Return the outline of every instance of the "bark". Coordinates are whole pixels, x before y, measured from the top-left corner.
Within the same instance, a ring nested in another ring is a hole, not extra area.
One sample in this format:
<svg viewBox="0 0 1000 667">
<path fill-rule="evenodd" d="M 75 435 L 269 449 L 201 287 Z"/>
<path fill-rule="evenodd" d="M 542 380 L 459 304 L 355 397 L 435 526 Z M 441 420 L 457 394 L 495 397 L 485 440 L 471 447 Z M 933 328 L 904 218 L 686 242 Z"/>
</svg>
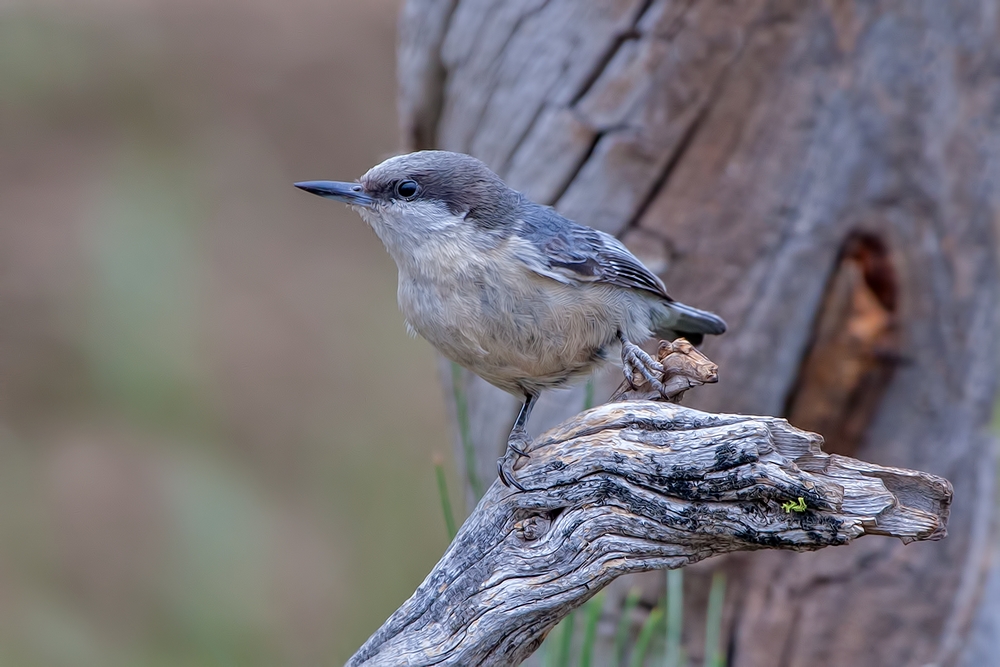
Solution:
<svg viewBox="0 0 1000 667">
<path fill-rule="evenodd" d="M 693 0 L 408 0 L 401 25 L 401 122 L 409 148 L 437 147 L 471 153 L 485 160 L 513 186 L 583 223 L 617 234 L 661 275 L 675 298 L 724 315 L 731 331 L 703 348 L 722 368 L 719 385 L 702 390 L 691 403 L 705 410 L 788 415 L 794 424 L 829 432 L 832 450 L 884 464 L 926 470 L 950 479 L 956 492 L 948 540 L 905 549 L 888 540 L 867 540 L 836 550 L 805 554 L 770 552 L 723 559 L 731 574 L 725 628 L 730 666 L 955 664 L 972 627 L 990 627 L 989 618 L 976 618 L 992 546 L 994 446 L 987 429 L 997 390 L 1000 286 L 996 255 L 1000 184 L 1000 10 L 994 0 L 827 0 L 814 2 Z M 513 401 L 467 374 L 459 375 L 480 479 L 489 480 L 516 409 Z M 536 432 L 577 412 L 585 400 L 579 388 L 546 396 L 531 422 Z M 701 638 L 689 623 L 685 638 L 688 655 L 699 659 Z M 597 399 L 608 396 L 620 377 L 600 378 Z M 704 599 L 690 576 L 692 605 Z"/>
<path fill-rule="evenodd" d="M 896 536 L 904 543 L 944 538 L 952 490 L 947 480 L 923 473 L 874 465 L 820 451 L 821 437 L 797 429 L 777 418 L 709 414 L 666 403 L 629 401 L 594 408 L 541 437 L 517 477 L 528 491 L 514 492 L 495 481 L 443 557 L 418 590 L 350 660 L 348 666 L 516 665 L 535 650 L 557 622 L 621 574 L 682 566 L 725 552 L 762 549 L 806 551 L 845 544 L 865 534 Z"/>
</svg>

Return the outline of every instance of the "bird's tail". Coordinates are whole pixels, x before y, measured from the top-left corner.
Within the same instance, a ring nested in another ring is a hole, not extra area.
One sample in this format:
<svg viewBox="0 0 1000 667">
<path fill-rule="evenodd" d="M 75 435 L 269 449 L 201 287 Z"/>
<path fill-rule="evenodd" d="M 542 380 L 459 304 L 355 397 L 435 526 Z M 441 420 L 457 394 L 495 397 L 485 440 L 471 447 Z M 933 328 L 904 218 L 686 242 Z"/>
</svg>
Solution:
<svg viewBox="0 0 1000 667">
<path fill-rule="evenodd" d="M 663 302 L 654 312 L 653 324 L 654 334 L 662 338 L 673 340 L 678 337 L 685 337 L 694 344 L 699 344 L 705 334 L 719 335 L 725 332 L 727 328 L 725 321 L 713 313 L 695 308 L 676 301 Z"/>
</svg>

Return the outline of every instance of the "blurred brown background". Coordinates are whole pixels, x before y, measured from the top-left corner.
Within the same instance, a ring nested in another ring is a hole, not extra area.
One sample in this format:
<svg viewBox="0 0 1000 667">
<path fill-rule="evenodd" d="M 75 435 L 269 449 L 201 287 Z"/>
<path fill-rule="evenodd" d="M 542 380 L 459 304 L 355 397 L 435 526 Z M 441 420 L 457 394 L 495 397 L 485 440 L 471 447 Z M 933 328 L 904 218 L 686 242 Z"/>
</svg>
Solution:
<svg viewBox="0 0 1000 667">
<path fill-rule="evenodd" d="M 441 395 L 429 346 L 406 337 L 395 303 L 395 270 L 376 238 L 352 212 L 293 189 L 293 180 L 355 177 L 397 148 L 394 65 L 396 0 L 197 1 L 193 0 L 16 0 L 0 5 L 0 665 L 308 665 L 341 663 L 416 586 L 447 545 L 430 455 L 446 443 Z"/>
</svg>

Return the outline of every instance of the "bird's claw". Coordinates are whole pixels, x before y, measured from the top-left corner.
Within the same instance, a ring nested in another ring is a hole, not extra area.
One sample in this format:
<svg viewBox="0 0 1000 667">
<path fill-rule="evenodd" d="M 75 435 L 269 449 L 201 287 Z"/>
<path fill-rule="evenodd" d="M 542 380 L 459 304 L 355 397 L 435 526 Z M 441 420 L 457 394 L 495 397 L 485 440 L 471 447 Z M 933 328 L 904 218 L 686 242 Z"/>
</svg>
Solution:
<svg viewBox="0 0 1000 667">
<path fill-rule="evenodd" d="M 498 459 L 497 463 L 498 477 L 503 484 L 508 487 L 514 487 L 521 491 L 528 490 L 518 482 L 513 472 L 513 463 L 508 454 Z"/>
<path fill-rule="evenodd" d="M 530 440 L 525 432 L 511 432 L 507 445 L 507 450 L 504 456 L 497 460 L 498 477 L 503 484 L 508 487 L 514 487 L 521 491 L 526 491 L 525 487 L 518 482 L 514 474 L 514 466 L 521 457 L 530 458 L 527 450 Z"/>
<path fill-rule="evenodd" d="M 516 454 L 521 457 L 530 458 L 530 454 L 524 449 L 520 447 L 513 444 L 513 441 L 509 441 L 507 447 L 508 450 Z"/>
<path fill-rule="evenodd" d="M 668 391 L 660 379 L 664 373 L 664 368 L 662 364 L 653 358 L 641 348 L 625 339 L 622 344 L 623 371 L 626 379 L 632 389 L 636 389 L 635 380 L 636 370 L 652 388 L 666 398 Z"/>
</svg>

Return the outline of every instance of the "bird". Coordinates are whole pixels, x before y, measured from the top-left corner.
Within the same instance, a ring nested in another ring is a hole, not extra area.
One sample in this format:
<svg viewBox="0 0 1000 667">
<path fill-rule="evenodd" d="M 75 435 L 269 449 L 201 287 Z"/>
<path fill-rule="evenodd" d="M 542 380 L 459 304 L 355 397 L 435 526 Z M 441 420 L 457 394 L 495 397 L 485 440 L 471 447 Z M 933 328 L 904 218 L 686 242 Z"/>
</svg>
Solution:
<svg viewBox="0 0 1000 667">
<path fill-rule="evenodd" d="M 426 150 L 390 157 L 353 182 L 309 181 L 294 183 L 301 190 L 349 205 L 374 230 L 399 270 L 397 298 L 408 331 L 425 339 L 444 356 L 522 401 L 508 438 L 506 454 L 497 461 L 498 475 L 503 484 L 525 490 L 514 474 L 514 465 L 532 444 L 525 427 L 540 393 L 581 377 L 620 354 L 626 379 L 631 383 L 637 372 L 656 390 L 663 367 L 637 344 L 654 335 L 670 340 L 683 336 L 697 344 L 705 334 L 724 334 L 727 325 L 718 315 L 680 303 L 667 294 L 664 283 L 612 235 L 567 219 L 551 207 L 535 203 L 508 185 L 483 162 L 466 154 L 437 150 Z"/>
</svg>

